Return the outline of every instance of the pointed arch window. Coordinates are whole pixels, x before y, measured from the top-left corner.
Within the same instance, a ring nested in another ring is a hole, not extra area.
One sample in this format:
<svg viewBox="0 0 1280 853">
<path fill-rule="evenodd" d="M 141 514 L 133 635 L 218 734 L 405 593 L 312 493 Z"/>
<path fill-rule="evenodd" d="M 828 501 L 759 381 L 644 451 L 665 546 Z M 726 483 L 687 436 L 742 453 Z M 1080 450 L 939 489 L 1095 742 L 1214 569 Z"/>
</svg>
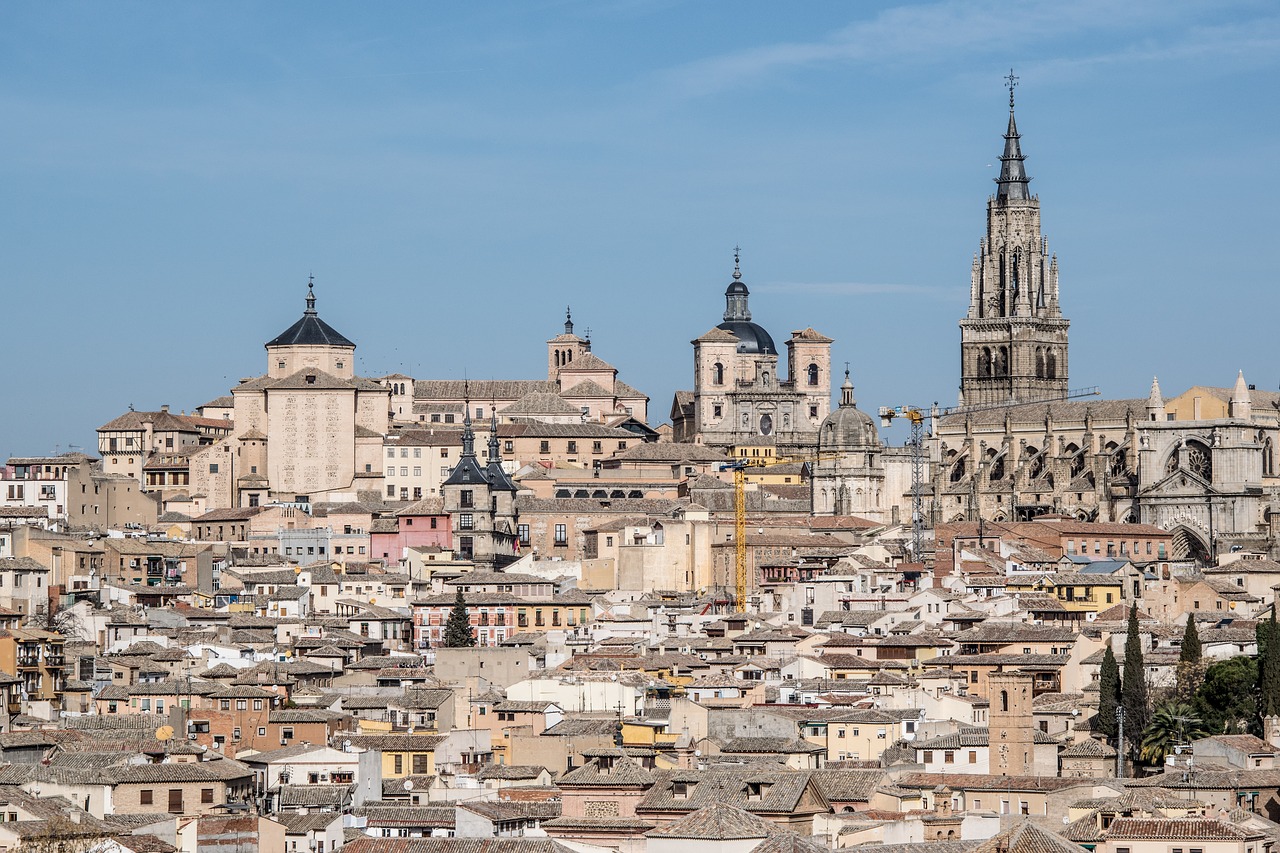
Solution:
<svg viewBox="0 0 1280 853">
<path fill-rule="evenodd" d="M 1049 349 L 1046 358 L 1046 377 L 1049 379 L 1056 379 L 1056 355 L 1054 350 Z"/>
<path fill-rule="evenodd" d="M 1035 358 L 1036 367 L 1035 372 L 1036 378 L 1040 379 L 1045 378 L 1046 373 L 1045 354 L 1043 348 L 1037 348 Z"/>
</svg>

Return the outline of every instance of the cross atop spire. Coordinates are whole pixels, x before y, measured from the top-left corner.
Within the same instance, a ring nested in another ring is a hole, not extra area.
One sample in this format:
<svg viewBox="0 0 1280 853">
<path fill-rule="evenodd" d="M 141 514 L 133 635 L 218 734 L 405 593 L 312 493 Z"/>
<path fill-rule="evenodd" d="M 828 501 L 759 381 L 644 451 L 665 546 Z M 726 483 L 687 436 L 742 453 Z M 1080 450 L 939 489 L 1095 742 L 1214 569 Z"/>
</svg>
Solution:
<svg viewBox="0 0 1280 853">
<path fill-rule="evenodd" d="M 738 282 L 742 277 L 740 270 L 740 250 L 739 246 L 735 245 L 734 252 L 734 266 L 733 279 Z"/>
<path fill-rule="evenodd" d="M 308 286 L 308 293 L 306 299 L 306 314 L 316 314 L 315 306 L 316 298 L 314 292 L 314 275 L 309 275 Z"/>
<path fill-rule="evenodd" d="M 569 335 L 573 334 L 574 327 L 571 316 L 571 310 L 569 306 L 566 306 L 566 320 L 564 326 L 565 334 Z"/>
<path fill-rule="evenodd" d="M 1019 79 L 1013 73 L 1011 68 L 1010 74 L 1004 79 L 1008 85 L 1010 96 L 1010 111 L 1003 152 L 1000 158 L 1002 164 L 1000 175 L 995 179 L 998 184 L 996 196 L 999 200 L 1018 199 L 1030 199 L 1028 184 L 1030 180 L 1025 173 L 1024 162 L 1025 158 L 1020 149 L 1020 136 L 1017 129 L 1014 113 L 1014 91 Z"/>
</svg>

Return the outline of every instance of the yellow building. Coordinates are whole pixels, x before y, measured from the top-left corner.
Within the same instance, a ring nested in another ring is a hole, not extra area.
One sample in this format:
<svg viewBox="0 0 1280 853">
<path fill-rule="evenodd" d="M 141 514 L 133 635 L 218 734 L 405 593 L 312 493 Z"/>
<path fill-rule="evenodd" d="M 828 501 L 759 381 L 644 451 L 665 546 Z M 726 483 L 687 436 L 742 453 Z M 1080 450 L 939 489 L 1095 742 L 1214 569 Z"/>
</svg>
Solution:
<svg viewBox="0 0 1280 853">
<path fill-rule="evenodd" d="M 352 746 L 376 751 L 380 754 L 382 778 L 401 778 L 413 775 L 430 775 L 435 773 L 435 750 L 446 739 L 442 735 L 405 733 L 401 734 L 371 734 L 351 735 L 344 739 L 350 741 Z"/>
</svg>

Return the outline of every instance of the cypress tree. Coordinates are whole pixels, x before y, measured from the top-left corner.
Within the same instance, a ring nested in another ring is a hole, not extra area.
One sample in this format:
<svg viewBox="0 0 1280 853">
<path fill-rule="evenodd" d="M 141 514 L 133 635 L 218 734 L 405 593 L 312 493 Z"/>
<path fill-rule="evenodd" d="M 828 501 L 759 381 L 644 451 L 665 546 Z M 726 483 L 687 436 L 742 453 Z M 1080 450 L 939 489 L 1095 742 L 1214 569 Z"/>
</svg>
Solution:
<svg viewBox="0 0 1280 853">
<path fill-rule="evenodd" d="M 1202 659 L 1202 648 L 1201 643 L 1193 614 L 1189 613 L 1180 652 L 1180 663 L 1199 664 Z"/>
<path fill-rule="evenodd" d="M 1117 735 L 1116 709 L 1120 703 L 1121 693 L 1121 680 L 1119 666 L 1109 642 L 1105 649 L 1100 671 L 1099 685 L 1100 689 L 1100 702 L 1095 727 L 1113 741 Z"/>
<path fill-rule="evenodd" d="M 1137 756 L 1143 733 L 1148 721 L 1148 693 L 1138 620 L 1136 604 L 1132 604 L 1129 616 L 1126 637 L 1121 696 L 1121 701 L 1124 711 L 1124 725 L 1131 756 Z"/>
<path fill-rule="evenodd" d="M 443 641 L 445 646 L 450 648 L 467 647 L 472 647 L 476 645 L 476 639 L 471 629 L 468 609 L 461 589 L 458 589 L 455 601 L 446 622 Z"/>
<path fill-rule="evenodd" d="M 1206 667 L 1202 660 L 1202 648 L 1193 614 L 1189 612 L 1182 642 L 1177 670 L 1177 698 L 1183 702 L 1190 703 L 1204 678 Z"/>
<path fill-rule="evenodd" d="M 1259 652 L 1259 712 L 1262 717 L 1280 715 L 1280 639 L 1277 635 L 1276 615 L 1273 608 L 1269 621 L 1258 625 Z"/>
</svg>

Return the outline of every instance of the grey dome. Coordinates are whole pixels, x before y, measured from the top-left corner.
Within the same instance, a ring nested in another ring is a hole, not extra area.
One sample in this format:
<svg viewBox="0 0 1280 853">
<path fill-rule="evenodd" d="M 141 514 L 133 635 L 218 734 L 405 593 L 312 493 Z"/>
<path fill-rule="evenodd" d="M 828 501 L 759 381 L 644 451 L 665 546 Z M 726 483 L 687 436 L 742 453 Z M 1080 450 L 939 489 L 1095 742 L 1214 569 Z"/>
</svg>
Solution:
<svg viewBox="0 0 1280 853">
<path fill-rule="evenodd" d="M 825 418 L 819 430 L 819 450 L 874 447 L 879 446 L 878 430 L 873 418 L 851 403 L 839 407 Z"/>
<path fill-rule="evenodd" d="M 775 344 L 769 333 L 760 325 L 748 320 L 727 320 L 719 324 L 716 328 L 728 331 L 738 338 L 738 343 L 736 349 L 737 353 L 759 353 L 778 354 Z"/>
</svg>

